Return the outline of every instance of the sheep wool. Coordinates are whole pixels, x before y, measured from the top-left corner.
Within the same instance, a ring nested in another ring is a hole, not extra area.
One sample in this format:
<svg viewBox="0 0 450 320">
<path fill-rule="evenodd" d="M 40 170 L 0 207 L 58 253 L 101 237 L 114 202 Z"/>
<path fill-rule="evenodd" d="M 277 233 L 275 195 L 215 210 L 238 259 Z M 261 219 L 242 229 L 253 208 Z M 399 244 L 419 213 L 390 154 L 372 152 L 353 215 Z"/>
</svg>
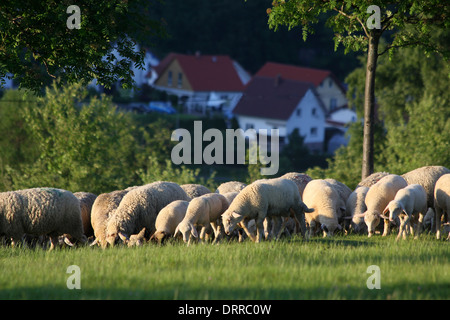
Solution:
<svg viewBox="0 0 450 320">
<path fill-rule="evenodd" d="M 201 196 L 205 194 L 211 193 L 211 191 L 206 187 L 202 185 L 198 184 L 183 184 L 185 185 L 181 185 L 181 187 L 191 199 Z"/>
<path fill-rule="evenodd" d="M 91 223 L 91 215 L 92 207 L 94 202 L 97 197 L 96 195 L 88 192 L 76 192 L 74 194 L 80 202 L 81 214 L 83 226 L 84 234 L 88 237 L 94 236 L 94 232 Z"/>
<path fill-rule="evenodd" d="M 263 223 L 266 217 L 279 216 L 287 217 L 294 214 L 300 224 L 302 235 L 304 235 L 305 229 L 305 223 L 304 212 L 309 210 L 301 200 L 297 185 L 291 180 L 276 178 L 278 179 L 268 179 L 255 182 L 247 186 L 238 194 L 222 217 L 225 232 L 229 235 L 233 231 L 237 224 L 243 221 L 243 226 L 244 230 L 251 239 L 256 242 L 260 242 L 264 233 L 264 228 Z M 248 231 L 248 223 L 251 219 L 255 219 L 257 232 L 256 238 Z"/>
<path fill-rule="evenodd" d="M 244 189 L 247 185 L 244 183 L 237 181 L 231 181 L 223 183 L 216 189 L 216 193 L 224 194 L 230 192 L 239 192 Z"/>
<path fill-rule="evenodd" d="M 303 194 L 303 201 L 308 208 L 314 209 L 314 211 L 310 213 L 306 213 L 305 216 L 306 222 L 309 227 L 309 236 L 314 235 L 320 227 L 324 232 L 324 236 L 332 236 L 336 229 L 340 229 L 338 218 L 340 214 L 342 204 L 342 200 L 338 190 L 333 182 L 319 179 L 313 180 L 307 184 Z"/>
<path fill-rule="evenodd" d="M 355 189 L 348 198 L 346 202 L 346 209 L 349 214 L 351 218 L 351 226 L 356 233 L 361 233 L 366 230 L 366 226 L 363 219 L 362 215 L 367 209 L 365 202 L 366 195 L 370 188 L 365 186 L 360 186 Z"/>
<path fill-rule="evenodd" d="M 78 241 L 85 242 L 86 238 L 83 233 L 83 228 L 81 216 L 80 202 L 71 191 L 53 188 L 34 188 L 30 189 L 0 193 L 0 234 L 4 234 L 13 239 L 13 244 L 20 240 L 25 234 L 38 236 L 47 235 L 51 238 L 51 251 L 58 242 L 58 237 L 62 235 L 67 234 Z"/>
<path fill-rule="evenodd" d="M 442 215 L 445 215 L 445 219 L 448 224 L 450 209 L 450 174 L 442 175 L 436 183 L 434 193 L 435 218 L 436 232 L 436 238 L 440 240 L 441 230 L 441 219 Z M 450 232 L 448 238 L 450 241 Z"/>
<path fill-rule="evenodd" d="M 182 188 L 177 184 L 172 182 L 158 181 L 139 187 L 128 192 L 123 198 L 115 212 L 108 220 L 106 234 L 106 240 L 110 245 L 114 245 L 117 237 L 123 238 L 127 239 L 130 235 L 138 233 L 145 227 L 150 234 L 153 234 L 155 230 L 155 224 L 156 218 L 160 210 L 173 201 L 178 200 L 182 200 L 189 201 L 190 199 Z"/>
<path fill-rule="evenodd" d="M 403 239 L 406 239 L 406 226 L 410 224 L 410 218 L 417 218 L 418 222 L 416 229 L 416 237 L 418 237 L 421 227 L 422 222 L 427 211 L 427 199 L 425 190 L 420 184 L 412 184 L 398 191 L 395 196 L 394 200 L 390 201 L 388 205 L 383 212 L 383 216 L 389 211 L 389 220 L 392 221 L 398 217 L 400 220 L 400 225 L 397 240 L 403 235 Z M 411 227 L 411 234 L 413 231 Z"/>
<path fill-rule="evenodd" d="M 161 243 L 168 237 L 174 235 L 176 228 L 180 222 L 184 219 L 189 203 L 188 201 L 181 200 L 177 200 L 172 202 L 163 208 L 159 213 L 156 219 L 155 226 L 156 230 L 150 239 Z"/>
<path fill-rule="evenodd" d="M 427 196 L 427 203 L 428 207 L 434 207 L 434 191 L 436 183 L 441 176 L 450 172 L 448 168 L 441 166 L 426 166 L 411 171 L 404 174 L 402 176 L 408 184 L 419 184 L 425 189 Z"/>
<path fill-rule="evenodd" d="M 363 214 L 365 223 L 366 223 L 368 231 L 368 236 L 371 237 L 374 233 L 376 228 L 379 224 L 382 213 L 390 201 L 394 199 L 397 192 L 401 189 L 407 187 L 407 182 L 400 176 L 391 174 L 391 175 L 386 176 L 381 179 L 369 189 L 365 199 L 365 203 L 367 208 L 366 212 Z M 384 218 L 384 229 L 383 236 L 387 235 L 389 231 L 389 219 Z"/>
</svg>

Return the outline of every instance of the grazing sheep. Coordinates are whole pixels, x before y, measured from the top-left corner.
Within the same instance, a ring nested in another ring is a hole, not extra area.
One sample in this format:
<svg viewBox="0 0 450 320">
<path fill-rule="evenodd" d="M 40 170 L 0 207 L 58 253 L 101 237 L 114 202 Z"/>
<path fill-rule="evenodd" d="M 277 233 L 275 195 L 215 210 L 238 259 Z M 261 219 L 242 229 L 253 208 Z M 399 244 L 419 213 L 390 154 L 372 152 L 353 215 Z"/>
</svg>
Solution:
<svg viewBox="0 0 450 320">
<path fill-rule="evenodd" d="M 324 236 L 332 236 L 336 229 L 341 229 L 338 219 L 341 214 L 343 205 L 341 197 L 338 191 L 333 184 L 329 181 L 318 179 L 317 180 L 313 180 L 307 184 L 303 194 L 303 200 L 306 206 L 314 210 L 305 214 L 306 223 L 309 227 L 309 236 L 314 235 L 319 227 L 324 231 Z"/>
<path fill-rule="evenodd" d="M 375 184 L 381 179 L 386 176 L 390 175 L 390 173 L 386 172 L 377 172 L 375 173 L 374 173 L 362 180 L 357 186 L 358 187 L 367 187 L 369 188 Z"/>
<path fill-rule="evenodd" d="M 185 184 L 180 186 L 186 193 L 191 199 L 201 196 L 205 194 L 211 193 L 211 191 L 206 187 L 202 185 L 198 184 Z"/>
<path fill-rule="evenodd" d="M 293 181 L 297 186 L 299 190 L 300 196 L 302 197 L 303 192 L 306 186 L 312 179 L 309 175 L 303 173 L 291 172 L 280 177 L 280 179 L 287 179 Z"/>
<path fill-rule="evenodd" d="M 435 220 L 436 228 L 436 237 L 439 241 L 441 232 L 440 228 L 441 224 L 441 216 L 444 215 L 444 222 L 449 220 L 450 204 L 450 174 L 445 174 L 440 177 L 436 183 L 434 193 Z M 450 241 L 450 232 L 448 238 Z"/>
<path fill-rule="evenodd" d="M 184 219 L 189 203 L 188 201 L 181 200 L 177 200 L 172 202 L 162 209 L 159 213 L 156 219 L 155 224 L 156 231 L 151 237 L 150 239 L 161 243 L 166 239 L 174 234 L 176 229 L 180 222 Z"/>
<path fill-rule="evenodd" d="M 233 192 L 239 192 L 244 189 L 247 185 L 244 183 L 236 181 L 232 181 L 224 183 L 223 183 L 216 189 L 215 193 L 226 194 L 224 193 Z"/>
<path fill-rule="evenodd" d="M 297 185 L 292 180 L 283 179 L 279 179 L 261 180 L 253 183 L 244 188 L 235 198 L 226 212 L 222 215 L 222 219 L 225 231 L 228 235 L 235 229 L 236 225 L 242 221 L 244 230 L 251 239 L 255 242 L 260 242 L 264 233 L 264 228 L 263 223 L 266 217 L 279 216 L 288 217 L 294 214 L 300 224 L 302 231 L 302 235 L 304 235 L 305 227 L 304 212 L 311 212 L 301 200 Z M 257 232 L 256 238 L 248 229 L 248 223 L 251 219 L 255 219 Z"/>
<path fill-rule="evenodd" d="M 450 173 L 450 170 L 445 167 L 441 166 L 426 166 L 411 171 L 402 175 L 408 184 L 420 184 L 425 190 L 427 194 L 427 203 L 428 207 L 434 207 L 434 193 L 435 185 L 438 180 L 441 176 L 445 174 Z"/>
<path fill-rule="evenodd" d="M 389 219 L 392 223 L 397 216 L 401 221 L 397 238 L 398 241 L 403 233 L 403 239 L 406 239 L 406 226 L 410 224 L 410 219 L 417 217 L 418 221 L 416 232 L 416 237 L 420 236 L 419 235 L 422 222 L 427 210 L 427 198 L 425 190 L 420 184 L 412 184 L 398 191 L 395 196 L 394 200 L 390 201 L 383 212 L 383 216 L 389 211 Z M 413 232 L 412 227 L 410 232 Z"/>
<path fill-rule="evenodd" d="M 228 200 L 223 195 L 216 193 L 211 193 L 192 199 L 189 204 L 184 219 L 177 225 L 174 236 L 179 232 L 182 234 L 184 242 L 190 244 L 191 240 L 191 234 L 194 238 L 198 238 L 203 241 L 205 237 L 205 233 L 210 233 L 212 227 L 215 234 L 215 242 L 219 241 L 220 237 L 218 228 L 217 221 L 229 206 Z M 201 226 L 202 228 L 199 236 L 197 232 L 196 226 Z"/>
<path fill-rule="evenodd" d="M 352 191 L 350 188 L 343 183 L 334 179 L 325 179 L 323 180 L 331 184 L 334 189 L 338 192 L 339 196 L 339 202 L 338 206 L 340 210 L 338 211 L 337 212 L 338 216 L 338 220 L 340 224 L 343 222 L 346 215 L 346 202 L 350 195 L 351 195 Z"/>
<path fill-rule="evenodd" d="M 106 230 L 107 224 L 109 217 L 113 215 L 114 212 L 119 205 L 124 196 L 131 190 L 137 187 L 131 187 L 125 190 L 119 190 L 108 193 L 100 194 L 96 199 L 92 207 L 91 214 L 91 223 L 94 233 L 95 237 L 95 241 L 91 245 L 99 245 L 103 248 L 106 248 L 107 244 L 106 237 Z"/>
<path fill-rule="evenodd" d="M 391 174 L 382 178 L 370 188 L 366 195 L 365 202 L 367 209 L 362 215 L 366 224 L 368 231 L 368 236 L 371 237 L 374 233 L 376 228 L 379 224 L 382 213 L 390 201 L 394 199 L 397 191 L 407 186 L 407 182 L 400 176 Z M 389 220 L 387 217 L 383 217 L 384 221 L 384 229 L 383 236 L 386 236 L 389 232 Z"/>
<path fill-rule="evenodd" d="M 58 244 L 58 237 L 66 234 L 83 243 L 87 242 L 83 232 L 83 227 L 81 217 L 80 201 L 70 192 L 65 190 L 53 188 L 36 188 L 30 189 L 0 193 L 0 234 L 4 234 L 8 237 L 12 238 L 12 246 L 26 234 L 37 236 L 49 235 L 51 242 L 50 251 Z"/>
<path fill-rule="evenodd" d="M 361 186 L 356 188 L 348 198 L 346 202 L 346 209 L 351 219 L 351 226 L 353 230 L 357 233 L 364 233 L 367 229 L 363 219 L 362 215 L 367 209 L 365 202 L 366 195 L 370 188 L 365 186 Z"/>
<path fill-rule="evenodd" d="M 74 193 L 75 197 L 80 200 L 81 215 L 83 226 L 84 233 L 86 237 L 90 237 L 94 235 L 94 231 L 91 224 L 91 215 L 92 207 L 94 202 L 97 197 L 96 195 L 88 192 L 78 192 Z"/>
<path fill-rule="evenodd" d="M 109 244 L 113 246 L 119 236 L 124 243 L 128 240 L 130 235 L 138 233 L 145 227 L 150 235 L 155 231 L 155 220 L 160 210 L 173 201 L 178 200 L 182 200 L 189 201 L 190 199 L 178 184 L 170 182 L 159 181 L 153 183 L 138 187 L 128 192 L 123 198 L 115 212 L 109 219 L 107 223 L 106 234 L 106 239 Z"/>
</svg>

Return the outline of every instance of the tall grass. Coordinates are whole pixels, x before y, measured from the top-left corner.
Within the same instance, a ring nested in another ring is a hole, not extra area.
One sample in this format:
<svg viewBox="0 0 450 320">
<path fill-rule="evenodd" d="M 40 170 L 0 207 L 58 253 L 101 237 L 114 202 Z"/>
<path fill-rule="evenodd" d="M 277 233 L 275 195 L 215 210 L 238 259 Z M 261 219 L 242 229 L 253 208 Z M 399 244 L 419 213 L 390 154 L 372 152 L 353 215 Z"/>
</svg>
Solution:
<svg viewBox="0 0 450 320">
<path fill-rule="evenodd" d="M 138 248 L 117 247 L 104 250 L 86 247 L 71 249 L 60 249 L 50 252 L 40 249 L 14 248 L 0 247 L 0 299 L 7 299 L 450 299 L 450 259 L 448 242 L 436 241 L 430 236 L 422 236 L 420 240 L 395 241 L 395 236 L 367 238 L 362 236 L 347 236 L 330 239 L 313 239 L 307 242 L 295 237 L 288 239 L 257 244 L 249 242 L 240 243 L 198 244 L 187 247 L 181 242 L 172 242 L 164 246 L 148 245 Z M 66 272 L 69 265 L 78 265 L 81 271 L 81 290 L 69 290 L 65 284 L 71 274 Z M 368 290 L 366 282 L 370 275 L 366 272 L 369 265 L 378 265 L 381 271 L 381 289 Z"/>
</svg>

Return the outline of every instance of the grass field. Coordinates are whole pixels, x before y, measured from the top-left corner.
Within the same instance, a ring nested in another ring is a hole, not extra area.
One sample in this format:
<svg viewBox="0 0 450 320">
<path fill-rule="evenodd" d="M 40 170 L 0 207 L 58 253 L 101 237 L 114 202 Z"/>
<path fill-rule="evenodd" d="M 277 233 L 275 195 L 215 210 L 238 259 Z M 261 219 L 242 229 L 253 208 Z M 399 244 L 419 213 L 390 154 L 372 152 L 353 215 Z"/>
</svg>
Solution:
<svg viewBox="0 0 450 320">
<path fill-rule="evenodd" d="M 450 243 L 436 240 L 430 235 L 423 235 L 420 239 L 395 242 L 395 234 L 385 238 L 350 235 L 329 239 L 315 238 L 306 242 L 297 237 L 257 244 L 249 242 L 240 243 L 198 244 L 187 247 L 179 242 L 173 242 L 164 246 L 148 245 L 138 248 L 117 247 L 104 250 L 88 247 L 57 249 L 52 252 L 36 249 L 0 247 L 0 299 L 204 299 L 423 299 L 450 299 Z M 80 290 L 69 290 L 66 283 L 73 274 L 65 272 L 70 265 L 77 265 L 80 269 Z M 366 272 L 370 265 L 379 265 L 381 289 L 368 289 L 366 282 L 372 274 Z"/>
</svg>

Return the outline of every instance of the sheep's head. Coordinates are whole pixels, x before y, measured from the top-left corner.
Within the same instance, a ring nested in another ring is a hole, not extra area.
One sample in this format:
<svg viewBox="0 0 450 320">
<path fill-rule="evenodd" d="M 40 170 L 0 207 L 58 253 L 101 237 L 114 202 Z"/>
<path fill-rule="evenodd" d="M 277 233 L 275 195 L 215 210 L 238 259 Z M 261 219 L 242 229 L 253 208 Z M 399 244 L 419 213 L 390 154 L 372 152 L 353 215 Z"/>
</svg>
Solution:
<svg viewBox="0 0 450 320">
<path fill-rule="evenodd" d="M 121 230 L 119 229 L 118 225 L 115 220 L 116 219 L 112 219 L 108 222 L 106 230 L 106 241 L 109 245 L 114 246 L 119 238 L 126 244 L 129 239 L 128 235 Z"/>
<path fill-rule="evenodd" d="M 174 234 L 174 237 L 176 237 L 179 232 L 181 233 L 183 237 L 183 241 L 186 243 L 188 243 L 190 236 L 191 235 L 196 238 L 198 238 L 198 233 L 196 227 L 191 223 L 185 222 L 181 222 L 177 227 Z"/>
<path fill-rule="evenodd" d="M 142 246 L 145 242 L 145 233 L 146 229 L 145 227 L 137 234 L 131 235 L 128 240 L 127 237 L 123 233 L 119 233 L 119 237 L 123 240 L 122 241 L 128 245 L 128 247 L 137 246 Z"/>
<path fill-rule="evenodd" d="M 222 215 L 222 221 L 224 228 L 225 234 L 229 235 L 233 232 L 237 225 L 239 223 L 243 220 L 244 216 L 237 214 L 239 213 L 227 211 Z"/>
<path fill-rule="evenodd" d="M 381 220 L 381 218 L 388 218 L 381 214 L 377 211 L 367 211 L 363 214 L 364 216 L 364 221 L 367 227 L 368 231 L 368 236 L 371 237 L 375 232 L 376 227 L 378 226 Z"/>
<path fill-rule="evenodd" d="M 406 213 L 404 209 L 402 204 L 398 201 L 394 200 L 392 200 L 384 210 L 382 215 L 386 215 L 389 211 L 389 218 L 390 221 L 394 221 L 403 211 L 406 215 Z M 388 217 L 385 216 L 383 217 L 387 219 Z"/>
</svg>

